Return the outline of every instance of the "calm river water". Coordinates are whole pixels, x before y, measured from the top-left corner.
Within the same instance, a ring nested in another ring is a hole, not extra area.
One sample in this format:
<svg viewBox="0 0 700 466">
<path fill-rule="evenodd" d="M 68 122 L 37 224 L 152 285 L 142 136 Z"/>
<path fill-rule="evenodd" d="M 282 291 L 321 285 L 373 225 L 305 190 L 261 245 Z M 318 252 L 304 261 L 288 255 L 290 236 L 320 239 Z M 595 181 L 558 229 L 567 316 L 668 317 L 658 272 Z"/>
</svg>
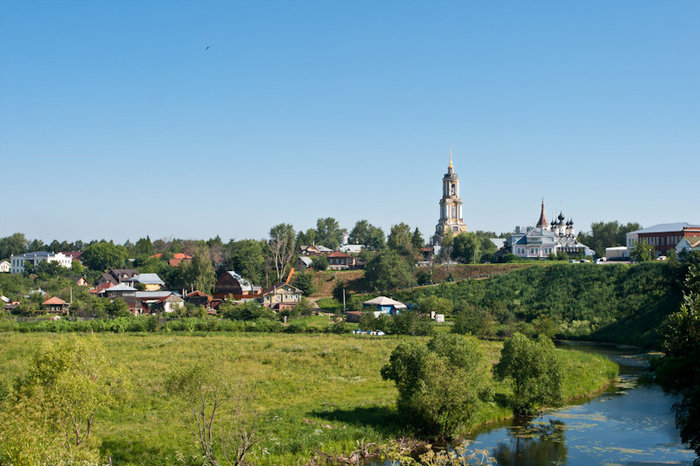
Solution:
<svg viewBox="0 0 700 466">
<path fill-rule="evenodd" d="M 473 448 L 488 449 L 501 465 L 547 465 L 556 464 L 579 465 L 638 465 L 669 464 L 692 465 L 696 455 L 682 444 L 674 423 L 674 416 L 671 410 L 674 399 L 665 395 L 659 386 L 639 384 L 639 377 L 648 365 L 647 356 L 630 349 L 609 346 L 573 344 L 579 350 L 605 354 L 620 365 L 620 376 L 616 383 L 594 399 L 553 412 L 547 413 L 529 422 L 521 420 L 512 420 L 480 430 L 473 437 Z"/>
</svg>

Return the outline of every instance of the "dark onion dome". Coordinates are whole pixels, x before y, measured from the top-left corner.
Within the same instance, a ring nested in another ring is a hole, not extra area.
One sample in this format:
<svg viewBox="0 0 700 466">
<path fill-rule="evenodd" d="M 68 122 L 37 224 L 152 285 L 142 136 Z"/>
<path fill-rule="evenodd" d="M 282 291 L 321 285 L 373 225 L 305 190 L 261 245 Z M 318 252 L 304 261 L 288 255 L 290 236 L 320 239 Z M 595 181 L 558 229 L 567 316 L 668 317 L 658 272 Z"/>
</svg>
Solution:
<svg viewBox="0 0 700 466">
<path fill-rule="evenodd" d="M 562 212 L 560 210 L 560 213 L 558 217 L 558 219 L 560 223 L 564 221 L 565 219 L 565 217 L 564 217 Z"/>
</svg>

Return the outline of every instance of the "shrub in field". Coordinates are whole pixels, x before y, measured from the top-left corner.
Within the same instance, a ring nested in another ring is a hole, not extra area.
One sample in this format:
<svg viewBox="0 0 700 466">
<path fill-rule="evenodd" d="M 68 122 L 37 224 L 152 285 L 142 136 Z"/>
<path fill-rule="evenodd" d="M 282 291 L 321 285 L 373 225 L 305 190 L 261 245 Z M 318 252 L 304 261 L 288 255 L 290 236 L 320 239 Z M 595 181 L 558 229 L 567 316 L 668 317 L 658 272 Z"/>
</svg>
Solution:
<svg viewBox="0 0 700 466">
<path fill-rule="evenodd" d="M 0 450 L 4 454 L 3 462 L 10 464 L 94 464 L 99 462 L 99 443 L 91 436 L 97 412 L 115 405 L 128 395 L 130 386 L 124 368 L 113 364 L 108 360 L 104 346 L 94 337 L 71 338 L 44 344 L 34 356 L 28 374 L 15 380 L 15 390 L 5 397 L 5 402 L 0 405 Z"/>
<path fill-rule="evenodd" d="M 488 381 L 483 353 L 476 338 L 452 334 L 442 334 L 431 339 L 427 346 L 414 342 L 404 341 L 396 347 L 390 357 L 389 363 L 380 370 L 383 379 L 395 381 L 399 394 L 397 408 L 401 416 L 425 434 L 445 438 L 451 438 L 463 429 L 481 402 L 480 395 L 487 393 Z"/>
<path fill-rule="evenodd" d="M 166 384 L 167 392 L 177 396 L 190 415 L 187 425 L 193 432 L 197 439 L 205 464 L 214 466 L 220 464 L 242 465 L 246 464 L 246 458 L 256 441 L 256 421 L 250 410 L 250 397 L 240 386 L 234 383 L 225 361 L 206 358 L 203 361 L 188 367 L 179 367 L 170 374 Z M 233 414 L 224 419 L 222 413 L 227 411 Z"/>
<path fill-rule="evenodd" d="M 520 333 L 516 333 L 504 342 L 500 362 L 494 367 L 494 371 L 499 380 L 510 379 L 513 383 L 513 393 L 510 402 L 515 413 L 523 415 L 536 413 L 543 405 L 550 406 L 556 406 L 562 403 L 562 365 L 557 356 L 552 341 L 542 335 L 536 340 L 532 340 Z"/>
</svg>

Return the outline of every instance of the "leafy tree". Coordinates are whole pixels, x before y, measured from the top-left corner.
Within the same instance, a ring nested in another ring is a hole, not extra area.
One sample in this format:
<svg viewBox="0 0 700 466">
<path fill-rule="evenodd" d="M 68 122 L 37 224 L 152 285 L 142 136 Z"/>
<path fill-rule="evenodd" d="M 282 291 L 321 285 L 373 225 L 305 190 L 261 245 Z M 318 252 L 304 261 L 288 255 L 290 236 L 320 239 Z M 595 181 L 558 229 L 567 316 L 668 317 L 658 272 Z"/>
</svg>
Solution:
<svg viewBox="0 0 700 466">
<path fill-rule="evenodd" d="M 308 316 L 313 315 L 314 307 L 310 300 L 304 297 L 302 297 L 300 301 L 294 306 L 293 310 L 293 314 L 299 316 Z"/>
<path fill-rule="evenodd" d="M 118 298 L 106 305 L 105 308 L 106 312 L 111 316 L 116 317 L 127 317 L 131 315 L 128 306 L 124 300 L 120 298 Z"/>
<path fill-rule="evenodd" d="M 97 271 L 104 271 L 109 268 L 119 267 L 123 265 L 127 258 L 127 250 L 122 246 L 116 245 L 112 242 L 101 241 L 92 244 L 86 248 L 82 256 L 82 260 L 85 265 L 91 269 Z"/>
<path fill-rule="evenodd" d="M 398 252 L 403 255 L 408 255 L 412 253 L 413 249 L 413 243 L 412 245 L 413 235 L 409 225 L 402 223 L 392 226 L 387 241 L 387 246 L 391 249 Z"/>
<path fill-rule="evenodd" d="M 132 253 L 134 257 L 140 255 L 152 256 L 154 253 L 153 245 L 149 236 L 145 238 L 140 238 L 135 244 L 133 248 L 133 252 Z"/>
<path fill-rule="evenodd" d="M 33 273 L 35 273 L 40 280 L 56 279 L 67 274 L 69 270 L 61 265 L 57 262 L 42 261 L 33 269 Z"/>
<path fill-rule="evenodd" d="M 453 310 L 453 305 L 450 300 L 433 295 L 420 298 L 417 302 L 418 310 L 422 313 L 429 315 L 433 312 L 437 314 L 443 314 L 447 316 L 451 315 Z"/>
<path fill-rule="evenodd" d="M 309 272 L 300 272 L 294 274 L 293 283 L 294 286 L 302 290 L 303 294 L 307 296 L 312 294 L 316 291 L 316 287 L 313 274 Z"/>
<path fill-rule="evenodd" d="M 455 311 L 455 321 L 453 331 L 460 334 L 470 334 L 481 337 L 489 337 L 493 336 L 495 328 L 495 321 L 490 312 L 481 310 L 472 305 L 465 305 L 465 303 L 461 303 Z"/>
<path fill-rule="evenodd" d="M 678 311 L 668 316 L 661 330 L 663 357 L 653 362 L 657 379 L 665 390 L 680 396 L 680 401 L 674 405 L 676 416 L 676 425 L 680 428 L 682 441 L 689 443 L 696 453 L 700 456 L 700 368 L 697 363 L 700 358 L 700 265 L 695 264 L 689 267 L 685 281 L 685 290 L 683 300 Z"/>
<path fill-rule="evenodd" d="M 234 270 L 255 284 L 263 284 L 265 275 L 265 257 L 267 246 L 264 242 L 253 240 L 242 240 L 240 241 L 231 241 L 224 247 L 225 265 L 228 270 Z"/>
<path fill-rule="evenodd" d="M 655 250 L 653 245 L 645 239 L 640 239 L 630 253 L 630 257 L 634 260 L 638 262 L 644 262 L 653 260 L 655 256 Z"/>
<path fill-rule="evenodd" d="M 414 267 L 409 264 L 397 251 L 390 250 L 380 252 L 368 262 L 366 266 L 365 277 L 370 288 L 377 290 L 391 290 L 405 288 L 415 285 Z"/>
<path fill-rule="evenodd" d="M 538 340 L 534 341 L 519 333 L 515 333 L 512 337 L 505 341 L 500 360 L 493 370 L 500 380 L 509 379 L 513 380 L 513 395 L 511 399 L 512 408 L 516 414 L 534 414 L 542 405 L 557 406 L 562 403 L 562 365 L 556 354 L 554 346 L 550 339 L 540 335 Z"/>
<path fill-rule="evenodd" d="M 11 255 L 18 255 L 27 252 L 27 240 L 24 234 L 20 233 L 16 233 L 6 237 L 0 238 L 0 260 L 5 259 L 9 259 Z"/>
<path fill-rule="evenodd" d="M 353 244 L 360 244 L 371 250 L 378 250 L 383 249 L 386 245 L 385 235 L 382 229 L 371 224 L 366 220 L 359 220 L 355 225 L 349 236 L 349 242 Z"/>
<path fill-rule="evenodd" d="M 381 369 L 381 374 L 384 379 L 394 381 L 399 392 L 397 407 L 400 415 L 409 422 L 425 433 L 443 438 L 450 438 L 464 429 L 478 408 L 487 391 L 488 384 L 483 354 L 476 339 L 452 334 L 442 334 L 431 339 L 427 346 L 411 341 L 402 342 L 393 350 L 388 364 Z"/>
<path fill-rule="evenodd" d="M 234 382 L 235 378 L 230 377 L 227 360 L 209 358 L 192 365 L 178 367 L 170 374 L 166 383 L 166 390 L 177 397 L 191 415 L 191 421 L 186 423 L 197 439 L 205 464 L 212 466 L 222 463 L 234 465 L 247 465 L 246 458 L 257 440 L 257 425 L 255 416 L 250 410 L 252 398 L 242 387 Z M 232 413 L 232 419 L 227 422 L 221 420 L 222 414 L 227 411 Z"/>
<path fill-rule="evenodd" d="M 196 289 L 207 293 L 212 290 L 216 281 L 216 276 L 211 261 L 209 252 L 207 246 L 199 247 L 193 254 L 192 260 L 180 264 L 180 268 L 184 270 L 187 282 Z"/>
<path fill-rule="evenodd" d="M 316 244 L 325 246 L 331 249 L 336 249 L 341 245 L 343 231 L 340 227 L 338 221 L 331 217 L 321 218 L 317 219 L 316 234 Z"/>
<path fill-rule="evenodd" d="M 320 256 L 315 256 L 311 258 L 312 262 L 312 266 L 314 270 L 321 271 L 323 271 L 327 269 L 329 264 L 328 261 L 327 257 L 322 255 Z"/>
<path fill-rule="evenodd" d="M 84 462 L 97 463 L 99 458 L 99 442 L 91 436 L 98 412 L 116 405 L 127 397 L 130 391 L 130 384 L 124 368 L 109 362 L 105 348 L 95 336 L 87 337 L 73 337 L 53 342 L 46 341 L 34 356 L 27 375 L 16 380 L 14 393 L 7 400 L 0 418 L 0 449 L 11 464 L 59 464 Z M 28 428 L 32 435 L 27 435 Z"/>
<path fill-rule="evenodd" d="M 293 226 L 288 224 L 279 224 L 271 228 L 269 236 L 269 257 L 275 272 L 275 276 L 277 281 L 283 280 L 286 276 L 292 263 L 292 260 L 295 254 L 295 234 Z"/>
<path fill-rule="evenodd" d="M 429 316 L 424 315 L 420 315 L 416 312 L 411 310 L 402 310 L 400 313 L 392 317 L 390 321 L 389 333 L 396 334 L 425 336 L 433 334 L 434 330 L 433 323 Z"/>
<path fill-rule="evenodd" d="M 474 263 L 478 262 L 481 256 L 481 249 L 482 243 L 480 238 L 476 234 L 469 232 L 462 232 L 455 237 L 453 243 L 453 248 L 451 256 L 454 260 L 465 263 Z"/>
<path fill-rule="evenodd" d="M 626 224 L 622 224 L 617 221 L 605 222 L 595 222 L 591 224 L 591 232 L 583 232 L 578 235 L 578 239 L 584 244 L 593 249 L 598 257 L 605 257 L 605 248 L 616 246 L 624 246 L 626 243 L 626 235 L 627 233 L 641 229 L 641 225 L 635 222 L 631 222 Z"/>
<path fill-rule="evenodd" d="M 296 246 L 299 247 L 307 245 L 312 245 L 316 243 L 316 232 L 313 228 L 309 228 L 306 232 L 300 231 L 298 232 L 296 242 Z"/>
<path fill-rule="evenodd" d="M 440 251 L 438 255 L 438 260 L 441 262 L 446 262 L 450 260 L 453 252 L 454 236 L 451 230 L 447 230 L 443 235 L 440 246 Z"/>
</svg>

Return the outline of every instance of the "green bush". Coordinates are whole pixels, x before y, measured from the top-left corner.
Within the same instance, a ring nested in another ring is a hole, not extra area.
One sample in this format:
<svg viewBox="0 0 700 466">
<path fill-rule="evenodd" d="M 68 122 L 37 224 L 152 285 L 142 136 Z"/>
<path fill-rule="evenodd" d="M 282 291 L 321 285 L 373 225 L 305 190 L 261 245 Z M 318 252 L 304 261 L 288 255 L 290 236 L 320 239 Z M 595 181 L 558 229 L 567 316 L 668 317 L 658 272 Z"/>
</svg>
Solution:
<svg viewBox="0 0 700 466">
<path fill-rule="evenodd" d="M 502 349 L 500 361 L 493 369 L 499 380 L 510 379 L 513 383 L 513 393 L 510 402 L 514 412 L 521 415 L 534 414 L 543 406 L 558 406 L 563 402 L 562 389 L 562 365 L 557 357 L 552 341 L 543 336 L 536 340 L 532 340 L 519 333 L 515 333 L 512 337 L 506 340 Z"/>
<path fill-rule="evenodd" d="M 396 407 L 403 418 L 425 434 L 442 438 L 451 438 L 465 429 L 466 425 L 482 402 L 480 395 L 489 393 L 487 373 L 483 354 L 476 339 L 453 334 L 442 334 L 431 339 L 427 346 L 414 342 L 405 341 L 399 344 L 392 353 L 388 364 L 381 369 L 381 374 L 384 379 L 394 381 L 399 393 Z"/>
</svg>

